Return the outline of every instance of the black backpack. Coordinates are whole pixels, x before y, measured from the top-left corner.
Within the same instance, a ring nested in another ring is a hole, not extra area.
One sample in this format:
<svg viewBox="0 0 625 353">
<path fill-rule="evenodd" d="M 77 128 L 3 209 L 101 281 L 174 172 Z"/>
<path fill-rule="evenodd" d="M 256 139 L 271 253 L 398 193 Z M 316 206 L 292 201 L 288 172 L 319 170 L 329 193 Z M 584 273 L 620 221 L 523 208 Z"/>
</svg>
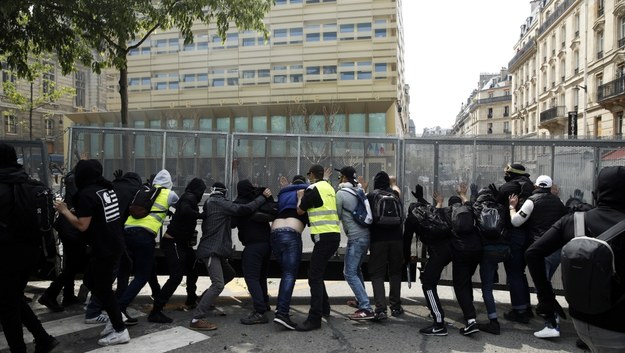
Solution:
<svg viewBox="0 0 625 353">
<path fill-rule="evenodd" d="M 452 231 L 448 222 L 439 214 L 434 206 L 423 203 L 411 203 L 408 210 L 408 221 L 418 225 L 420 237 L 419 238 L 423 244 L 430 244 L 438 240 L 451 237 Z"/>
<path fill-rule="evenodd" d="M 50 231 L 53 227 L 56 211 L 54 207 L 54 194 L 52 190 L 40 181 L 30 178 L 25 182 L 14 184 L 14 191 L 15 207 L 14 211 L 15 219 L 24 225 L 30 227 L 32 231 L 46 232 Z"/>
<path fill-rule="evenodd" d="M 151 213 L 166 213 L 166 210 L 162 210 L 152 211 L 152 208 L 156 199 L 159 195 L 163 187 L 157 187 L 153 185 L 143 185 L 136 193 L 129 207 L 129 214 L 134 218 L 139 219 L 144 218 Z"/>
<path fill-rule="evenodd" d="M 478 229 L 483 239 L 491 241 L 496 241 L 502 239 L 504 228 L 503 207 L 499 204 L 493 201 L 486 201 L 481 203 L 479 211 L 476 215 Z"/>
<path fill-rule="evenodd" d="M 473 231 L 475 224 L 475 218 L 469 206 L 462 204 L 454 204 L 452 207 L 452 212 L 451 221 L 453 230 L 456 234 L 461 235 L 469 233 Z"/>
<path fill-rule="evenodd" d="M 565 293 L 565 297 L 571 308 L 586 314 L 600 314 L 608 311 L 617 303 L 625 299 L 625 293 L 621 290 L 620 296 L 615 298 L 614 294 L 618 293 L 617 286 L 624 286 L 619 282 L 614 263 L 614 253 L 608 241 L 625 232 L 625 220 L 621 221 L 595 238 L 585 236 L 584 212 L 574 212 L 575 236 L 562 249 L 561 265 L 562 281 Z"/>
<path fill-rule="evenodd" d="M 378 189 L 373 191 L 373 202 L 371 206 L 373 217 L 373 224 L 391 227 L 403 224 L 402 223 L 402 217 L 403 215 L 402 206 L 398 196 L 392 192 Z"/>
</svg>

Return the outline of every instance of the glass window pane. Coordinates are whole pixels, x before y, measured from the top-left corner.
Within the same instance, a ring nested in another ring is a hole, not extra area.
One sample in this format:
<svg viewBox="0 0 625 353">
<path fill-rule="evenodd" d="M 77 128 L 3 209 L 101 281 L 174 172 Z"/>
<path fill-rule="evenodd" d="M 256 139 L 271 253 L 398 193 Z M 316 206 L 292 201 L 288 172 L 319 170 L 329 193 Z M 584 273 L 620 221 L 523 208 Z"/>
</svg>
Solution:
<svg viewBox="0 0 625 353">
<path fill-rule="evenodd" d="M 234 131 L 237 132 L 247 132 L 248 130 L 248 118 L 246 117 L 235 117 L 234 120 Z"/>
<path fill-rule="evenodd" d="M 355 114 L 350 114 L 348 119 L 349 125 L 349 132 L 352 133 L 360 134 L 364 134 L 366 130 L 365 129 L 366 125 L 365 118 L 365 114 L 359 113 L 353 113 Z"/>
<path fill-rule="evenodd" d="M 369 113 L 369 134 L 384 135 L 386 134 L 386 117 L 385 113 Z"/>
</svg>

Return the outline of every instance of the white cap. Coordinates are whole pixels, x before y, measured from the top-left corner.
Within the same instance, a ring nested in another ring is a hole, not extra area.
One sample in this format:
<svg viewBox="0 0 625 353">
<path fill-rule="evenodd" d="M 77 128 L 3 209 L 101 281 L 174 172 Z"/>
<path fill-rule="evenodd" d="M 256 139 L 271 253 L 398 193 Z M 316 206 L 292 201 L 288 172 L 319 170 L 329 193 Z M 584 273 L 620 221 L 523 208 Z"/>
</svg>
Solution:
<svg viewBox="0 0 625 353">
<path fill-rule="evenodd" d="M 536 180 L 535 185 L 541 188 L 551 188 L 552 186 L 552 180 L 549 176 L 545 175 L 540 175 Z"/>
</svg>

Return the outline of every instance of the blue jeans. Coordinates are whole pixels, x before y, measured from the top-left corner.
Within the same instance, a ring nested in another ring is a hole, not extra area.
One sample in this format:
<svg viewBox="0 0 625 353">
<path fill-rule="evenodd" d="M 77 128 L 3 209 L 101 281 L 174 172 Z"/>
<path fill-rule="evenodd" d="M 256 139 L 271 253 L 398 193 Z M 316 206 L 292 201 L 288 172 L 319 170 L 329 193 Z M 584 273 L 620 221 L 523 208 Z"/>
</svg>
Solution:
<svg viewBox="0 0 625 353">
<path fill-rule="evenodd" d="M 480 271 L 479 269 L 480 276 L 482 296 L 486 307 L 487 313 L 489 319 L 497 319 L 496 305 L 493 293 L 494 284 L 498 269 L 498 261 L 487 256 L 483 256 L 480 265 Z"/>
<path fill-rule="evenodd" d="M 525 271 L 526 266 L 525 257 L 525 252 L 530 245 L 529 237 L 525 229 L 515 228 L 506 230 L 510 241 L 510 257 L 504 263 L 510 293 L 511 305 L 515 310 L 526 310 L 530 303 L 530 297 L 528 281 Z"/>
<path fill-rule="evenodd" d="M 360 238 L 348 240 L 344 261 L 344 276 L 346 281 L 354 293 L 355 297 L 359 304 L 359 309 L 367 310 L 371 311 L 371 308 L 368 295 L 367 295 L 364 284 L 364 278 L 361 269 L 362 262 L 367 253 L 369 246 L 369 237 L 360 237 Z"/>
<path fill-rule="evenodd" d="M 119 299 L 119 304 L 122 311 L 125 311 L 126 309 L 135 298 L 148 281 L 152 274 L 154 262 L 155 242 L 154 236 L 148 231 L 142 228 L 137 227 L 130 230 L 126 229 L 125 234 L 125 243 L 132 262 L 134 277 Z"/>
<path fill-rule="evenodd" d="M 271 231 L 271 248 L 281 268 L 282 272 L 278 295 L 276 312 L 282 315 L 288 315 L 290 310 L 290 303 L 301 260 L 303 248 L 301 234 L 290 228 L 278 228 Z"/>
<path fill-rule="evenodd" d="M 244 278 L 252 299 L 255 311 L 262 314 L 270 310 L 267 284 L 268 272 L 271 250 L 269 242 L 262 242 L 260 243 L 253 243 L 245 245 L 242 255 L 242 269 Z"/>
</svg>

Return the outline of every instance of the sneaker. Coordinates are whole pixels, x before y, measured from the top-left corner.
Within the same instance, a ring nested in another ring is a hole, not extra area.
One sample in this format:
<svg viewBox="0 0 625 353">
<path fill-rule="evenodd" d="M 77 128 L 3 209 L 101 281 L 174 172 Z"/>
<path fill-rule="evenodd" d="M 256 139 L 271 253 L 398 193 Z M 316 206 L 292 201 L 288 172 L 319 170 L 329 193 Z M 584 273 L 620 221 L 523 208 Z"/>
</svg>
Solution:
<svg viewBox="0 0 625 353">
<path fill-rule="evenodd" d="M 356 300 L 348 300 L 346 303 L 347 306 L 358 309 L 359 307 L 359 302 Z"/>
<path fill-rule="evenodd" d="M 49 336 L 49 339 L 42 343 L 36 342 L 35 343 L 35 353 L 48 353 L 54 350 L 54 348 L 60 344 L 58 340 L 51 336 Z"/>
<path fill-rule="evenodd" d="M 187 309 L 193 309 L 197 306 L 198 296 L 194 294 L 192 295 L 190 295 L 188 294 L 184 304 Z"/>
<path fill-rule="evenodd" d="M 124 310 L 120 313 L 122 313 L 122 319 L 126 325 L 127 326 L 133 326 L 138 324 L 138 319 L 132 317 L 128 314 L 126 310 Z"/>
<path fill-rule="evenodd" d="M 493 319 L 489 321 L 489 323 L 484 324 L 478 323 L 478 328 L 481 332 L 482 331 L 496 335 L 500 335 L 500 326 L 499 322 L 495 319 Z"/>
<path fill-rule="evenodd" d="M 97 316 L 98 317 L 89 318 L 85 318 L 85 324 L 96 324 L 107 323 L 109 320 L 109 318 L 107 314 L 106 313 L 102 313 Z"/>
<path fill-rule="evenodd" d="M 131 340 L 130 339 L 129 333 L 127 329 L 123 329 L 125 330 L 119 332 L 115 331 L 114 331 L 106 336 L 98 340 L 98 344 L 104 346 L 123 344 L 127 343 Z"/>
<path fill-rule="evenodd" d="M 114 332 L 115 332 L 115 330 L 112 325 L 111 321 L 108 321 L 105 326 L 103 330 L 101 331 L 100 336 L 101 338 L 105 337 Z"/>
<path fill-rule="evenodd" d="M 560 330 L 559 326 L 554 327 L 550 324 L 546 323 L 544 328 L 540 331 L 534 332 L 534 336 L 540 338 L 555 338 L 560 337 Z"/>
<path fill-rule="evenodd" d="M 77 296 L 73 295 L 69 296 L 64 296 L 62 302 L 62 306 L 65 307 L 72 306 L 70 305 L 80 304 L 82 303 Z"/>
<path fill-rule="evenodd" d="M 391 314 L 393 317 L 397 317 L 402 315 L 404 314 L 404 310 L 403 307 L 400 306 L 396 308 L 391 308 Z"/>
<path fill-rule="evenodd" d="M 60 312 L 64 311 L 64 307 L 58 304 L 56 298 L 51 298 L 47 296 L 44 294 L 38 299 L 38 303 L 45 306 L 49 309 L 54 312 Z"/>
<path fill-rule="evenodd" d="M 191 328 L 190 329 L 202 331 L 207 331 L 216 330 L 217 328 L 216 324 L 211 323 L 204 319 L 201 319 L 194 322 L 192 320 L 189 326 Z"/>
<path fill-rule="evenodd" d="M 375 317 L 375 315 L 371 310 L 361 309 L 355 312 L 355 313 L 348 315 L 348 318 L 352 320 L 373 320 Z"/>
<path fill-rule="evenodd" d="M 265 313 L 261 314 L 255 311 L 252 311 L 248 316 L 240 319 L 240 322 L 245 325 L 262 324 L 268 323 L 268 319 Z"/>
<path fill-rule="evenodd" d="M 219 308 L 214 305 L 210 305 L 208 309 L 214 316 L 225 316 L 227 315 L 223 310 Z"/>
<path fill-rule="evenodd" d="M 298 325 L 294 328 L 298 331 L 304 331 L 302 332 L 315 330 L 321 328 L 321 322 L 319 321 L 314 322 L 307 319 L 302 324 Z"/>
<path fill-rule="evenodd" d="M 436 324 L 438 323 L 434 323 L 430 326 L 426 327 L 419 330 L 419 332 L 427 336 L 447 336 L 448 332 L 447 328 L 444 323 Z"/>
<path fill-rule="evenodd" d="M 387 320 L 388 318 L 387 313 L 384 311 L 379 311 L 381 312 L 376 312 L 374 317 L 374 321 L 380 321 Z"/>
<path fill-rule="evenodd" d="M 148 320 L 149 322 L 158 323 L 164 323 L 162 324 L 172 323 L 173 321 L 174 320 L 162 313 L 162 311 L 152 311 L 148 316 Z"/>
<path fill-rule="evenodd" d="M 478 332 L 480 331 L 478 327 L 478 325 L 476 321 L 473 321 L 473 322 L 466 324 L 468 325 L 464 327 L 459 329 L 459 332 L 463 335 L 467 336 Z"/>
<path fill-rule="evenodd" d="M 274 317 L 273 322 L 281 325 L 290 330 L 295 330 L 297 326 L 297 324 L 291 321 L 290 316 L 288 315 L 284 315 L 276 312 Z"/>
<path fill-rule="evenodd" d="M 513 321 L 525 324 L 527 324 L 530 322 L 530 318 L 528 313 L 526 311 L 522 313 L 514 309 L 506 313 L 504 313 L 504 318 L 509 321 Z"/>
</svg>

